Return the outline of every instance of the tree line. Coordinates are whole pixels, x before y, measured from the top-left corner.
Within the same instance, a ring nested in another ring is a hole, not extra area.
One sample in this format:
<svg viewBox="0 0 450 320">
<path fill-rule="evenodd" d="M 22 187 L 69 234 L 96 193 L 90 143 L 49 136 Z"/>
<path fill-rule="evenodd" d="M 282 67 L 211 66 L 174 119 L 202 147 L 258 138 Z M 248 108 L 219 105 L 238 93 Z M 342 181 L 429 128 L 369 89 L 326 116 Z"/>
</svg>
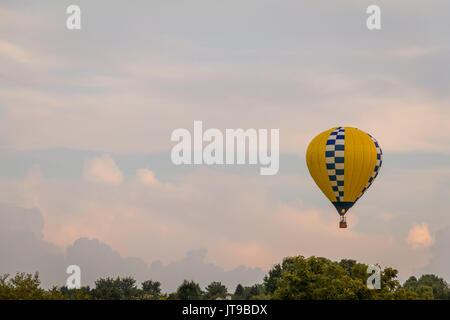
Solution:
<svg viewBox="0 0 450 320">
<path fill-rule="evenodd" d="M 148 280 L 139 284 L 131 277 L 101 278 L 96 281 L 93 288 L 86 286 L 79 289 L 70 289 L 65 286 L 61 287 L 56 286 L 48 290 L 42 289 L 38 273 L 32 274 L 18 273 L 14 276 L 6 275 L 0 276 L 0 299 L 55 300 L 122 300 L 137 299 L 160 300 L 205 300 L 228 299 L 240 300 L 295 299 L 334 299 L 366 300 L 370 299 L 397 300 L 430 299 L 450 300 L 450 286 L 444 279 L 432 274 L 427 274 L 417 278 L 412 276 L 402 285 L 398 278 L 398 270 L 388 267 L 381 270 L 381 289 L 368 289 L 367 280 L 369 276 L 367 273 L 368 265 L 347 258 L 337 262 L 321 257 L 309 257 L 297 256 L 285 258 L 280 264 L 274 265 L 265 276 L 262 283 L 246 286 L 239 284 L 231 293 L 226 286 L 217 281 L 212 282 L 204 288 L 194 281 L 184 280 L 174 293 L 162 293 L 160 281 Z"/>
</svg>

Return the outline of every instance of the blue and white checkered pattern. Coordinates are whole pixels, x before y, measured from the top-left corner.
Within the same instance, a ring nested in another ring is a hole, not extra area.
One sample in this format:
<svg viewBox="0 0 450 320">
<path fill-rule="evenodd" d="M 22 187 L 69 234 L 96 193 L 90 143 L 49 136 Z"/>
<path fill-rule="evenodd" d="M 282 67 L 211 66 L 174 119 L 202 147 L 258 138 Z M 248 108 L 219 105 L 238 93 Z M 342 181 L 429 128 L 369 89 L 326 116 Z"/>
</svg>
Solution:
<svg viewBox="0 0 450 320">
<path fill-rule="evenodd" d="M 369 136 L 373 141 L 375 145 L 377 152 L 377 158 L 373 173 L 368 182 L 357 199 L 358 200 L 365 192 L 371 185 L 377 176 L 380 170 L 382 163 L 382 151 L 376 139 L 374 138 L 369 134 L 368 133 Z"/>
<path fill-rule="evenodd" d="M 344 165 L 345 127 L 338 127 L 330 133 L 330 135 L 327 141 L 326 150 L 326 163 L 329 179 L 337 201 L 339 202 L 343 201 L 344 197 Z"/>
</svg>

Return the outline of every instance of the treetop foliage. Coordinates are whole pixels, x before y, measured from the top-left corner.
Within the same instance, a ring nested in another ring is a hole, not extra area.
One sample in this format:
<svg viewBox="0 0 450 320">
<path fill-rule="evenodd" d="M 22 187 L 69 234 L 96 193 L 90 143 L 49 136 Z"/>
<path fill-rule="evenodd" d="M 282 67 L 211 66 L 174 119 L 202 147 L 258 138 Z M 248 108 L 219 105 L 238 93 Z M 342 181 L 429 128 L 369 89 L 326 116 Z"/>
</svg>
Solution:
<svg viewBox="0 0 450 320">
<path fill-rule="evenodd" d="M 202 290 L 199 284 L 191 280 L 184 280 L 174 293 L 162 293 L 160 281 L 148 280 L 138 285 L 133 277 L 101 278 L 96 281 L 94 288 L 84 287 L 77 289 L 70 289 L 66 287 L 54 287 L 48 290 L 42 289 L 38 273 L 32 274 L 18 273 L 13 277 L 6 275 L 0 276 L 0 299 L 6 299 L 17 300 L 21 299 L 32 300 L 62 299 L 81 300 L 109 300 L 142 299 L 164 300 L 168 299 L 191 300 L 209 299 L 213 300 L 230 298 L 238 300 L 279 299 L 311 299 L 318 300 L 331 299 L 335 300 L 348 299 L 356 300 L 363 299 L 403 300 L 416 299 L 450 299 L 450 286 L 445 280 L 435 275 L 427 274 L 423 275 L 418 279 L 412 275 L 402 286 L 398 279 L 398 271 L 388 266 L 381 270 L 381 289 L 376 290 L 367 288 L 368 265 L 349 259 L 344 259 L 338 262 L 322 257 L 309 257 L 298 256 L 285 258 L 280 264 L 274 265 L 268 272 L 264 279 L 263 283 L 246 286 L 238 284 L 233 293 L 229 293 L 227 287 L 220 282 L 214 280 Z"/>
</svg>

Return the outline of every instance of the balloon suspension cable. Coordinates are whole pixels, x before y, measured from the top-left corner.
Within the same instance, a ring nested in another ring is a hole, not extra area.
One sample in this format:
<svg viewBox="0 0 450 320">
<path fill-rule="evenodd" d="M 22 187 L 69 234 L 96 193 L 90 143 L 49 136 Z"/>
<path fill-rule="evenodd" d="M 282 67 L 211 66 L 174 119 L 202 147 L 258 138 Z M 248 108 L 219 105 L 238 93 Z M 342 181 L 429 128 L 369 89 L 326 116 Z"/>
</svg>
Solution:
<svg viewBox="0 0 450 320">
<path fill-rule="evenodd" d="M 339 227 L 342 228 L 347 228 L 346 217 L 345 215 L 342 215 L 339 223 Z"/>
</svg>

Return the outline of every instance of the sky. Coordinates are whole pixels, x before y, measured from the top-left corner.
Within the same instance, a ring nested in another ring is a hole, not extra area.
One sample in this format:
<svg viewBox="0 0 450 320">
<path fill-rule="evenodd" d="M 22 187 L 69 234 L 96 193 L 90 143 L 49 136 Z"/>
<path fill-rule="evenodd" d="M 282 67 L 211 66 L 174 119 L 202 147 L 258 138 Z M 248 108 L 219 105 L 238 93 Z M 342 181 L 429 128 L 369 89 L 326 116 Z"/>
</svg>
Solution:
<svg viewBox="0 0 450 320">
<path fill-rule="evenodd" d="M 213 280 L 222 281 L 232 290 L 237 283 L 252 284 L 261 281 L 268 269 L 288 255 L 322 256 L 337 260 L 346 258 L 398 268 L 401 279 L 431 271 L 450 281 L 450 221 L 448 200 L 450 195 L 450 30 L 449 1 L 376 1 L 381 9 L 381 30 L 368 31 L 366 8 L 374 2 L 365 0 L 315 1 L 282 0 L 179 1 L 23 1 L 2 0 L 0 12 L 0 274 L 39 271 L 44 285 L 64 285 L 68 264 L 80 264 L 83 284 L 92 284 L 96 278 L 109 275 L 132 275 L 141 280 L 153 278 L 162 282 L 164 290 L 174 290 L 183 279 L 192 279 L 204 285 Z M 336 126 L 355 126 L 376 137 L 383 151 L 383 165 L 376 181 L 348 214 L 349 229 L 339 230 L 336 211 L 316 186 L 306 169 L 305 156 L 307 145 L 316 134 Z M 241 128 L 280 129 L 280 170 L 276 176 L 260 176 L 258 166 L 172 165 L 170 132 L 178 128 L 193 130 L 193 120 L 202 120 L 204 128 Z M 66 8 L 73 3 L 81 6 L 81 30 L 66 29 Z"/>
</svg>

